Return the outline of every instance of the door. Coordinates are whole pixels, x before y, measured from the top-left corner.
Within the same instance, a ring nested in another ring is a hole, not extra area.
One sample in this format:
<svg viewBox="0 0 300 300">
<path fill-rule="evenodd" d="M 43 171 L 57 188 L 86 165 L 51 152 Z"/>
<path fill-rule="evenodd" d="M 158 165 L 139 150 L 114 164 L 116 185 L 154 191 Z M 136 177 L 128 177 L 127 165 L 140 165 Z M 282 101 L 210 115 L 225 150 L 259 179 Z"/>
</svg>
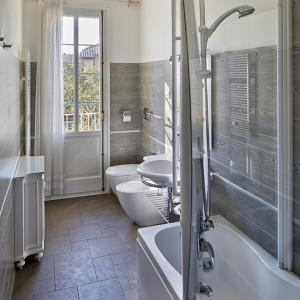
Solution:
<svg viewBox="0 0 300 300">
<path fill-rule="evenodd" d="M 95 10 L 70 9 L 64 11 L 63 26 L 63 40 L 64 104 L 65 146 L 65 186 L 64 191 L 66 195 L 74 194 L 93 193 L 104 192 L 104 167 L 107 157 L 105 152 L 106 142 L 106 135 L 107 126 L 105 126 L 104 113 L 105 102 L 104 95 L 104 82 L 105 77 L 104 70 L 104 11 Z"/>
</svg>

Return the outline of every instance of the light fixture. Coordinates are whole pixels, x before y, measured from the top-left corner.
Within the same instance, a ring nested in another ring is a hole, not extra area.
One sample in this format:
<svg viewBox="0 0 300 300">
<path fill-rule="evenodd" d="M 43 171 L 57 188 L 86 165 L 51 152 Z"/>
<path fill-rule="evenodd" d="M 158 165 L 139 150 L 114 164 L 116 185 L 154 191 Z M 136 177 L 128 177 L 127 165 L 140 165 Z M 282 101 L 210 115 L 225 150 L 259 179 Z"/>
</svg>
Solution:
<svg viewBox="0 0 300 300">
<path fill-rule="evenodd" d="M 140 4 L 140 2 L 139 1 L 129 0 L 128 1 L 128 7 L 132 7 L 130 6 Z"/>
</svg>

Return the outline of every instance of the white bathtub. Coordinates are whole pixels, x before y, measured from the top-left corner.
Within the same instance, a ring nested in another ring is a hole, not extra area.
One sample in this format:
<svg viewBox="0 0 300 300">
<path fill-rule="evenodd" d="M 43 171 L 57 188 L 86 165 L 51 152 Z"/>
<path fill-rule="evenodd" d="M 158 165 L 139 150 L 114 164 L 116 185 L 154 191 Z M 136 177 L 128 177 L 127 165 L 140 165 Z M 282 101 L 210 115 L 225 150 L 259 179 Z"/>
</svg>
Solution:
<svg viewBox="0 0 300 300">
<path fill-rule="evenodd" d="M 279 269 L 277 262 L 273 257 L 223 218 L 218 216 L 213 218 L 215 223 L 215 229 L 205 236 L 213 245 L 216 257 L 216 265 L 213 272 L 204 274 L 202 282 L 209 284 L 213 288 L 214 296 L 209 299 L 225 300 L 300 300 L 300 279 L 292 274 Z M 162 225 L 139 230 L 137 242 L 139 282 L 138 289 L 140 300 L 156 300 L 182 299 L 181 253 L 180 236 L 181 229 L 179 223 Z M 205 295 L 200 299 L 208 299 Z"/>
</svg>

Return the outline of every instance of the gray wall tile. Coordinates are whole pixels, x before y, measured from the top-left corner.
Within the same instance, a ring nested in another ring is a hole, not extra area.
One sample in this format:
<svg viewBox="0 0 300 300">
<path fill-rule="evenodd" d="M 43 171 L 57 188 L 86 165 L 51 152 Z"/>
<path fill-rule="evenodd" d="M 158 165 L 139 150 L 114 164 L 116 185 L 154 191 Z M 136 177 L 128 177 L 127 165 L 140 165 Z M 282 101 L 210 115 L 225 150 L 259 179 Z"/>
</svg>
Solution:
<svg viewBox="0 0 300 300">
<path fill-rule="evenodd" d="M 165 153 L 165 144 L 170 144 L 166 140 L 166 129 L 164 120 L 161 120 L 153 118 L 149 121 L 143 119 L 143 109 L 148 108 L 155 114 L 164 118 L 166 115 L 165 107 L 166 103 L 166 89 L 172 90 L 172 65 L 166 60 L 162 61 L 159 61 L 140 64 L 140 75 L 139 79 L 140 103 L 141 125 L 141 156 L 152 154 Z"/>
<path fill-rule="evenodd" d="M 276 146 L 277 130 L 277 95 L 276 91 L 277 85 L 277 51 L 274 46 L 254 49 L 222 53 L 212 56 L 212 75 L 213 79 L 212 92 L 213 114 L 213 137 L 212 170 L 246 191 L 250 192 L 253 196 L 249 196 L 215 179 L 212 186 L 213 206 L 216 213 L 220 213 L 273 255 L 277 256 L 277 150 Z M 243 97 L 245 90 L 250 97 Z M 241 67 L 247 62 L 247 68 Z"/>
<path fill-rule="evenodd" d="M 134 133 L 129 133 L 123 132 L 125 133 L 115 133 L 111 134 L 111 165 L 117 165 L 126 164 L 137 163 L 139 154 L 140 146 L 140 132 Z"/>
<path fill-rule="evenodd" d="M 110 84 L 111 102 L 110 106 L 111 110 L 111 131 L 117 131 L 140 130 L 140 121 L 139 98 L 139 64 L 133 63 L 111 63 L 111 69 L 110 74 L 111 80 Z M 127 123 L 122 122 L 121 117 L 121 111 L 126 107 L 132 111 L 132 121 Z"/>
</svg>

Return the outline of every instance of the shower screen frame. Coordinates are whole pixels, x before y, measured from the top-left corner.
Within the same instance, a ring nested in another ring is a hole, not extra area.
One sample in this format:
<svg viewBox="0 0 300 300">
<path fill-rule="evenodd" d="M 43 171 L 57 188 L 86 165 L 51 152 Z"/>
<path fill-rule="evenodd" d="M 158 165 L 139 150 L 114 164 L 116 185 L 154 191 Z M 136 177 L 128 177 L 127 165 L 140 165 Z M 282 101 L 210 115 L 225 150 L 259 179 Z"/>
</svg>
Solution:
<svg viewBox="0 0 300 300">
<path fill-rule="evenodd" d="M 277 127 L 278 166 L 278 256 L 279 267 L 288 271 L 292 271 L 293 265 L 293 85 L 292 62 L 292 0 L 278 0 L 278 73 L 278 85 L 277 114 L 278 118 Z"/>
</svg>

